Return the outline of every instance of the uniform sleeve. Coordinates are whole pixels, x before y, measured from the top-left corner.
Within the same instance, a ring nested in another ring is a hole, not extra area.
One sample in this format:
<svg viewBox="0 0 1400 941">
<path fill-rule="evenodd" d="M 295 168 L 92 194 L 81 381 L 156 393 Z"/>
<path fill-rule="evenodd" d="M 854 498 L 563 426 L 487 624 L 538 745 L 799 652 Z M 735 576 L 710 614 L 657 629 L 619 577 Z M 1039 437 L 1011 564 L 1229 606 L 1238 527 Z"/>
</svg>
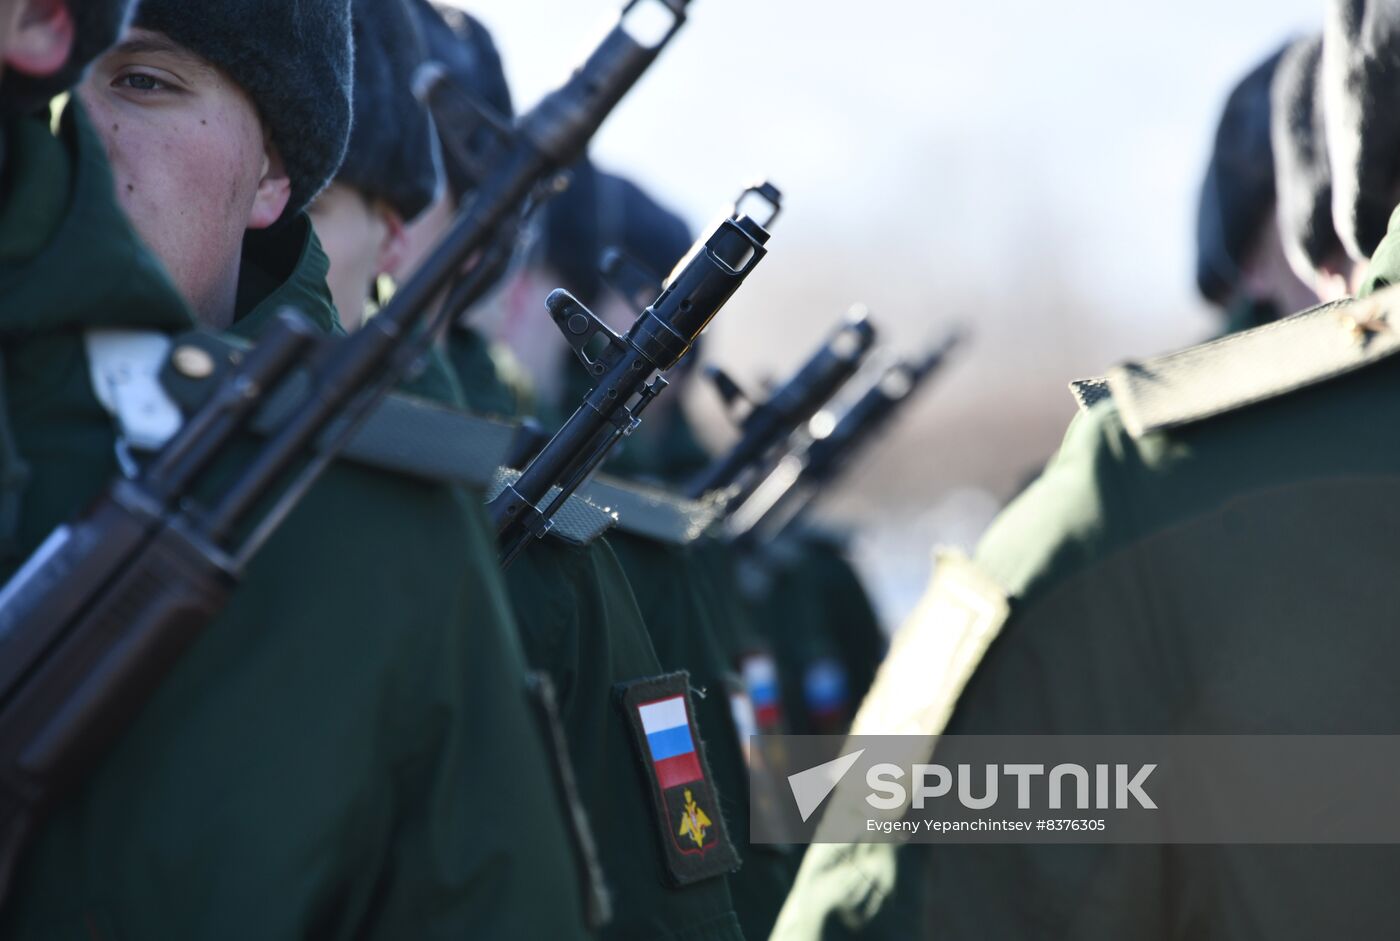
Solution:
<svg viewBox="0 0 1400 941">
<path fill-rule="evenodd" d="M 562 796 L 556 791 L 551 757 L 524 684 L 525 664 L 499 581 L 483 576 L 494 563 L 494 552 L 481 527 L 473 527 L 470 550 L 477 564 L 464 574 L 455 619 L 416 647 L 400 676 L 403 725 L 388 732 L 403 745 L 391 781 L 397 820 L 366 936 L 375 938 L 548 937 L 574 938 L 584 936 L 579 886 Z"/>
<path fill-rule="evenodd" d="M 1136 450 L 1108 404 L 1076 418 L 1061 449 L 1039 480 L 1000 516 L 978 549 L 977 562 L 1007 593 L 1011 614 L 959 700 L 948 734 L 1105 734 L 1161 731 L 1164 721 L 1157 632 L 1135 540 L 1139 535 L 1133 509 L 1143 470 Z M 951 938 L 1065 936 L 1152 937 L 1161 924 L 1154 894 L 1160 882 L 1157 847 L 1009 845 L 971 846 L 944 845 L 930 850 L 929 899 L 933 921 Z"/>
</svg>

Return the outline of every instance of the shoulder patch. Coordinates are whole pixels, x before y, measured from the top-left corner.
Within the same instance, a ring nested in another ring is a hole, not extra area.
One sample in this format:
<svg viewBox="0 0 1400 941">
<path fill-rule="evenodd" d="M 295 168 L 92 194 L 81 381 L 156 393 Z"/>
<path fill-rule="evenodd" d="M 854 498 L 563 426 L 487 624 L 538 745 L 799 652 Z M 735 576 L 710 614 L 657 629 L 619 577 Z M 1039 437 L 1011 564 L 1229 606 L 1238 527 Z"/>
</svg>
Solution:
<svg viewBox="0 0 1400 941">
<path fill-rule="evenodd" d="M 659 489 L 600 475 L 582 485 L 578 492 L 592 503 L 616 515 L 618 528 L 625 532 L 673 545 L 687 545 L 700 538 L 721 515 L 722 503 L 716 499 L 694 501 L 676 496 Z"/>
<path fill-rule="evenodd" d="M 821 734 L 839 735 L 843 733 L 850 719 L 849 704 L 849 685 L 847 672 L 840 660 L 831 656 L 820 656 L 810 661 L 804 668 L 803 683 L 803 697 L 809 725 Z"/>
<path fill-rule="evenodd" d="M 687 672 L 679 672 L 620 685 L 619 701 L 629 725 L 639 761 L 649 784 L 665 873 L 672 884 L 682 886 L 731 872 L 739 867 L 739 858 L 728 834 L 696 723 Z"/>
<path fill-rule="evenodd" d="M 1273 323 L 1150 360 L 1124 364 L 1109 373 L 1108 384 L 1128 432 L 1136 438 L 1160 430 L 1183 426 L 1329 381 L 1388 358 L 1400 350 L 1400 288 L 1392 288 L 1361 301 L 1347 300 L 1317 307 Z"/>
<path fill-rule="evenodd" d="M 1081 411 L 1087 411 L 1100 401 L 1110 398 L 1112 394 L 1108 382 L 1107 378 L 1092 378 L 1070 381 L 1069 386 L 1072 395 L 1075 399 Z"/>
<path fill-rule="evenodd" d="M 754 705 L 744 681 L 735 673 L 726 672 L 722 678 L 739 747 L 747 766 L 751 761 L 751 738 L 759 733 Z"/>
<path fill-rule="evenodd" d="M 912 735 L 935 736 L 942 733 L 967 682 L 1006 621 L 1010 610 L 1005 592 L 973 562 L 958 552 L 939 551 L 933 577 L 926 594 L 906 623 L 898 631 L 871 687 L 854 718 L 851 735 Z"/>
<path fill-rule="evenodd" d="M 781 819 L 780 797 L 784 791 L 771 764 L 781 767 L 783 762 L 770 762 L 774 751 L 782 748 L 782 739 L 770 739 L 763 750 L 752 748 L 752 738 L 758 735 L 780 735 L 784 733 L 780 727 L 766 731 L 762 729 L 745 679 L 735 673 L 726 671 L 722 678 L 729 701 L 735 731 L 749 779 L 750 819 Z M 792 845 L 784 843 L 751 843 L 749 845 L 752 850 L 783 855 L 791 853 Z"/>
<path fill-rule="evenodd" d="M 787 729 L 783 714 L 778 670 L 775 658 L 767 645 L 756 643 L 747 648 L 739 658 L 739 673 L 752 704 L 758 733 L 766 735 L 786 735 Z"/>
<path fill-rule="evenodd" d="M 137 450 L 158 450 L 183 426 L 183 415 L 157 379 L 169 353 L 172 343 L 167 335 L 154 331 L 113 329 L 89 330 L 84 337 L 92 388 L 98 401 L 116 420 L 123 439 Z"/>
</svg>

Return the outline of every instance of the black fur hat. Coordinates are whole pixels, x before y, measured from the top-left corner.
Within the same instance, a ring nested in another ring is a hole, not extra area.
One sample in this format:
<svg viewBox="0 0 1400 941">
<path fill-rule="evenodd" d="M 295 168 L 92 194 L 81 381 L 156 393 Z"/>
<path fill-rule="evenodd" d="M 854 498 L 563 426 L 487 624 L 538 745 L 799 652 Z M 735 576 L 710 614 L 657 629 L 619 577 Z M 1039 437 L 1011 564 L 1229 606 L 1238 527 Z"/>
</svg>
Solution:
<svg viewBox="0 0 1400 941">
<path fill-rule="evenodd" d="M 336 178 L 370 197 L 385 199 L 407 222 L 416 218 L 433 202 L 441 179 L 436 133 L 426 110 L 413 94 L 414 75 L 426 55 L 416 19 L 403 0 L 352 0 L 355 50 L 354 115 L 349 147 Z"/>
<path fill-rule="evenodd" d="M 1224 303 L 1238 280 L 1241 266 L 1275 206 L 1275 174 L 1271 137 L 1271 85 L 1284 49 L 1279 50 L 1249 72 L 1230 93 L 1216 131 L 1212 154 L 1201 189 L 1197 221 L 1197 285 L 1203 296 L 1217 303 Z"/>
<path fill-rule="evenodd" d="M 285 164 L 291 181 L 291 199 L 282 219 L 289 219 L 306 207 L 334 176 L 345 154 L 351 123 L 352 41 L 349 0 L 220 0 L 211 4 L 189 0 L 141 0 L 134 25 L 161 33 L 224 70 L 254 101 Z"/>
<path fill-rule="evenodd" d="M 1333 212 L 1336 229 L 1349 254 L 1357 260 L 1368 259 L 1386 233 L 1388 220 L 1400 196 L 1400 73 L 1400 5 L 1392 0 L 1329 0 L 1322 55 L 1322 86 L 1326 109 L 1329 154 L 1333 169 Z"/>
<path fill-rule="evenodd" d="M 489 33 L 481 23 L 462 10 L 433 4 L 426 0 L 408 0 L 418 18 L 427 45 L 428 57 L 442 66 L 449 77 L 507 123 L 515 114 L 500 55 Z M 443 160 L 447 181 L 453 193 L 459 200 L 473 191 L 479 182 L 444 147 Z M 484 134 L 481 140 L 472 142 L 473 146 L 485 147 L 488 142 Z"/>
<path fill-rule="evenodd" d="M 1276 177 L 1278 222 L 1285 251 L 1292 268 L 1306 284 L 1313 284 L 1317 273 L 1343 250 L 1332 220 L 1332 176 L 1329 161 L 1320 84 L 1321 36 L 1299 40 L 1289 47 L 1279 64 L 1272 89 L 1273 124 L 1272 135 Z"/>
<path fill-rule="evenodd" d="M 678 216 L 661 206 L 631 181 L 598 169 L 586 159 L 573 168 L 569 188 L 544 206 L 538 251 L 541 261 L 561 277 L 564 286 L 589 305 L 597 302 L 604 286 L 599 267 L 605 251 L 618 248 L 655 278 L 664 278 L 692 246 L 692 239 L 688 227 Z"/>
<path fill-rule="evenodd" d="M 8 70 L 3 79 L 3 89 L 0 93 L 0 112 L 21 113 L 41 108 L 53 97 L 76 84 L 91 61 L 115 42 L 128 21 L 134 4 L 134 0 L 68 0 L 69 11 L 74 21 L 74 46 L 67 65 L 55 75 L 42 78 L 31 77 Z"/>
</svg>

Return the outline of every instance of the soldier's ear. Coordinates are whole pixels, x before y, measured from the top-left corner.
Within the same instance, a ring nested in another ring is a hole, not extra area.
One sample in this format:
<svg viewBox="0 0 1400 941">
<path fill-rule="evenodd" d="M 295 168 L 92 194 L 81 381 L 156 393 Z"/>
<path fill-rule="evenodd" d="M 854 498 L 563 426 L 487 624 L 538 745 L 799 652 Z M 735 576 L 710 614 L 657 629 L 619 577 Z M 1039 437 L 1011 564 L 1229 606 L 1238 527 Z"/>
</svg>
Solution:
<svg viewBox="0 0 1400 941">
<path fill-rule="evenodd" d="M 407 226 L 400 213 L 381 200 L 376 200 L 375 209 L 384 228 L 376 265 L 376 275 L 389 275 L 397 279 L 400 275 L 410 244 Z"/>
<path fill-rule="evenodd" d="M 67 0 L 19 0 L 15 9 L 5 12 L 12 20 L 8 36 L 0 50 L 5 66 L 32 76 L 43 77 L 59 71 L 67 62 L 73 47 L 75 29 Z"/>
<path fill-rule="evenodd" d="M 277 222 L 282 216 L 290 200 L 290 180 L 283 161 L 275 145 L 269 139 L 265 144 L 262 173 L 249 217 L 247 229 L 265 229 Z"/>
</svg>

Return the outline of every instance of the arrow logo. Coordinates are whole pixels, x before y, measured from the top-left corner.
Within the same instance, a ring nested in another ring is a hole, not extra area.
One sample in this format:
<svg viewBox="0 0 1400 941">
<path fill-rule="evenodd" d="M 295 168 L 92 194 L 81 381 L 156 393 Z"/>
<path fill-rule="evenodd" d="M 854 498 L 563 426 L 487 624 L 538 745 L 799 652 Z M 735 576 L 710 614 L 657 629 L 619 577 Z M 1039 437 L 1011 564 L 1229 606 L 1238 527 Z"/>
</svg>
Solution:
<svg viewBox="0 0 1400 941">
<path fill-rule="evenodd" d="M 850 754 L 788 776 L 789 783 L 803 822 L 808 820 L 861 756 L 865 749 L 861 749 Z"/>
</svg>

